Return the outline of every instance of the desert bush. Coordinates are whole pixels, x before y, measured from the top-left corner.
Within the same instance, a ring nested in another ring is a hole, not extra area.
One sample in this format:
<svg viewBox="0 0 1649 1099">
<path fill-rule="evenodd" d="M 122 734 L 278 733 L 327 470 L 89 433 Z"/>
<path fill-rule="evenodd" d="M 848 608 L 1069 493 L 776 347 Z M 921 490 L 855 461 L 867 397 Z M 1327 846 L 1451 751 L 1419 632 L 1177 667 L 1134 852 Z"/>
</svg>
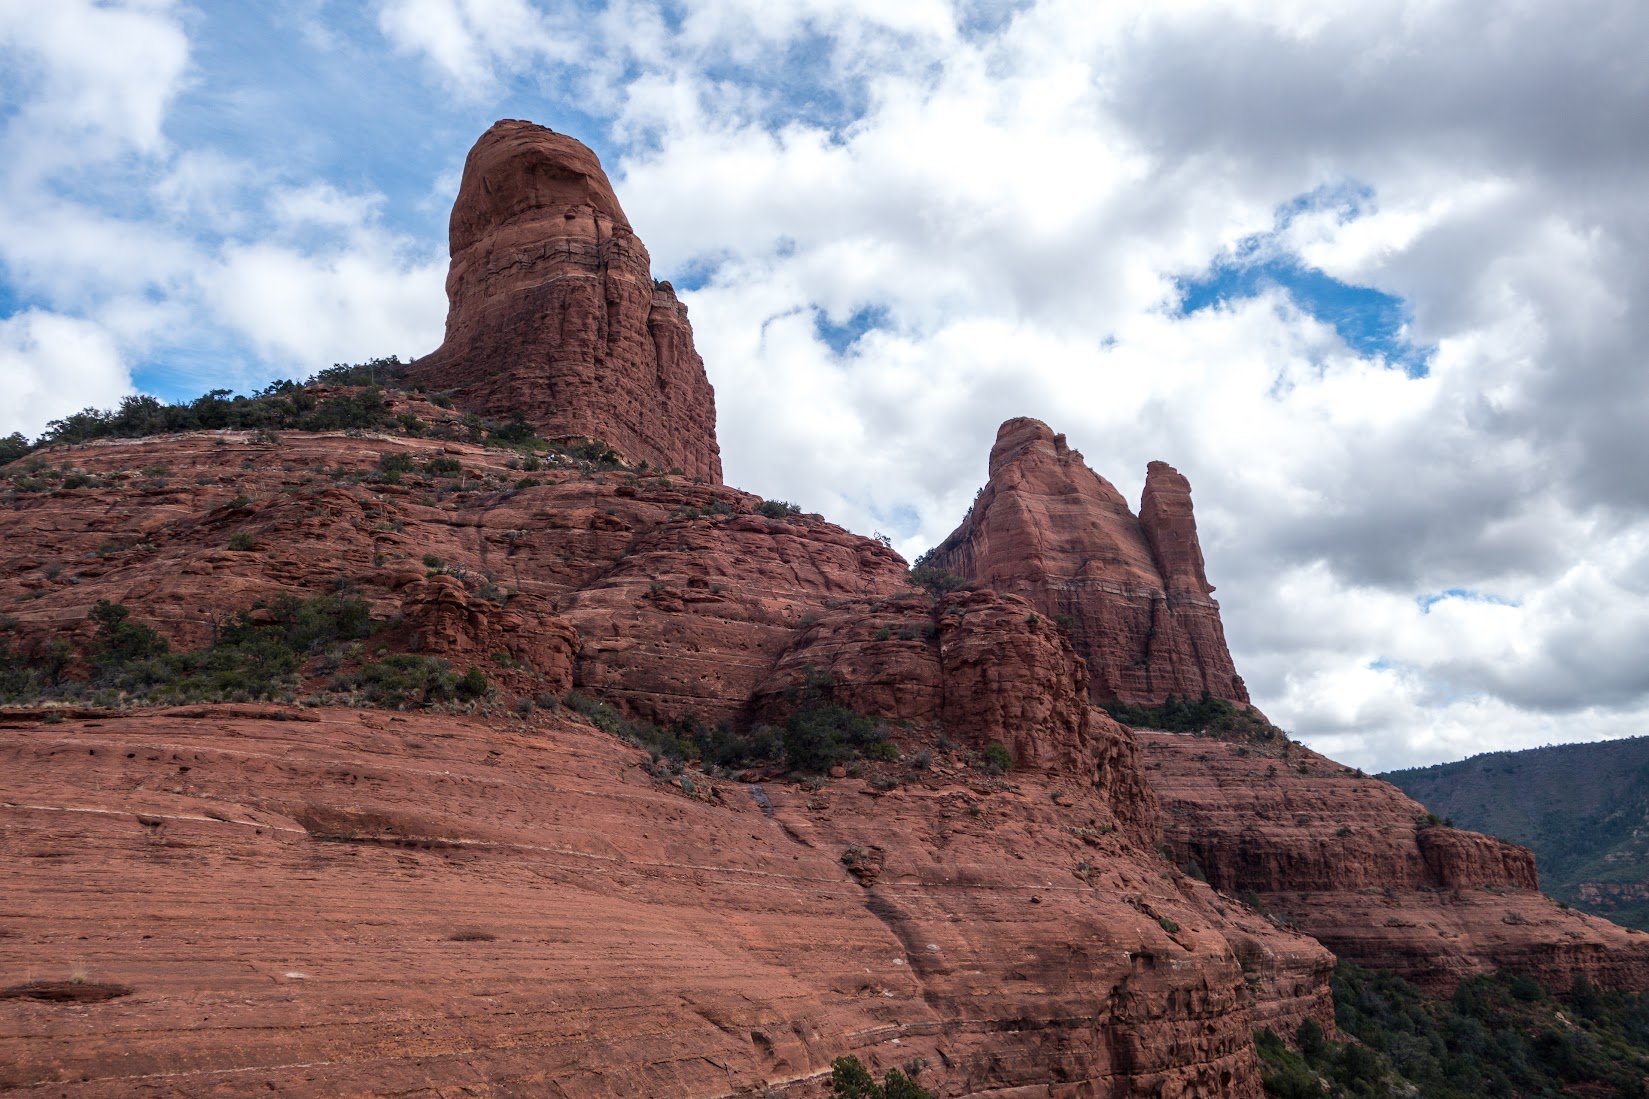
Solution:
<svg viewBox="0 0 1649 1099">
<path fill-rule="evenodd" d="M 800 514 L 801 510 L 799 506 L 791 502 L 780 500 L 765 500 L 754 508 L 760 514 L 771 519 L 784 519 Z"/>
<path fill-rule="evenodd" d="M 906 1073 L 896 1068 L 888 1070 L 879 1086 L 870 1073 L 856 1057 L 850 1055 L 837 1058 L 832 1063 L 832 1099 L 931 1099 L 932 1093 L 927 1089 L 921 1087 Z"/>
<path fill-rule="evenodd" d="M 1239 707 L 1228 700 L 1217 698 L 1205 690 L 1197 700 L 1170 694 L 1160 706 L 1138 706 L 1119 701 L 1108 703 L 1105 710 L 1118 722 L 1133 727 L 1179 732 L 1203 733 L 1229 739 L 1274 740 L 1282 733 L 1255 711 Z"/>
</svg>

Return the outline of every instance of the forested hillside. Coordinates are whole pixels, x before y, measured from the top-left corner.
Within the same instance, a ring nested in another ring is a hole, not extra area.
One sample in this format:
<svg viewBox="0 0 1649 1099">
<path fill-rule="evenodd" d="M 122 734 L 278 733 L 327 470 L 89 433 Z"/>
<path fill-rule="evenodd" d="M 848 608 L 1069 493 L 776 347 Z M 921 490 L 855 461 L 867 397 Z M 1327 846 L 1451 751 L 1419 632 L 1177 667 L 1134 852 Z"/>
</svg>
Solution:
<svg viewBox="0 0 1649 1099">
<path fill-rule="evenodd" d="M 1543 889 L 1552 896 L 1625 925 L 1649 929 L 1649 736 L 1622 740 L 1486 754 L 1455 763 L 1392 772 L 1381 776 L 1458 826 L 1492 834 L 1530 847 L 1536 853 Z"/>
</svg>

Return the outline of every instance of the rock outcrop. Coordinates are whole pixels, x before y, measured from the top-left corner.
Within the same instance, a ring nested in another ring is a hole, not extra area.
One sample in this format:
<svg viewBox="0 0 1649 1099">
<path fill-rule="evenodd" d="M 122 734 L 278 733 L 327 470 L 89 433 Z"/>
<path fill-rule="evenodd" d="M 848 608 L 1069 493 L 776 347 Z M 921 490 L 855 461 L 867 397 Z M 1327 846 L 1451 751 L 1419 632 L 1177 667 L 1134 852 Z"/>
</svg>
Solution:
<svg viewBox="0 0 1649 1099">
<path fill-rule="evenodd" d="M 1148 781 L 1162 803 L 1163 838 L 1179 860 L 1195 862 L 1215 888 L 1227 894 L 1256 896 L 1266 910 L 1313 936 L 1345 959 L 1378 969 L 1394 970 L 1422 987 L 1446 993 L 1463 977 L 1504 967 L 1533 974 L 1554 990 L 1565 991 L 1578 974 L 1606 987 L 1649 988 L 1649 936 L 1560 905 L 1539 892 L 1533 855 L 1526 849 L 1492 837 L 1437 825 L 1422 806 L 1392 786 L 1283 740 L 1237 744 L 1199 736 L 1135 730 Z"/>
<path fill-rule="evenodd" d="M 290 702 L 129 710 L 109 678 L 85 707 L 0 711 L 0 852 L 9 868 L 0 926 L 0 1088 L 68 1095 L 515 1095 L 821 1098 L 832 1058 L 852 1052 L 877 1069 L 918 1062 L 940 1095 L 1260 1098 L 1255 1028 L 1292 1036 L 1308 1017 L 1333 1034 L 1332 950 L 1438 988 L 1491 966 L 1516 965 L 1558 988 L 1580 974 L 1605 987 L 1649 988 L 1649 941 L 1544 899 L 1527 850 L 1440 826 L 1395 790 L 1261 730 L 1247 743 L 1129 730 L 1091 702 L 1210 695 L 1246 704 L 1208 585 L 1185 478 L 1153 462 L 1138 515 L 1041 422 L 1003 424 L 976 508 L 933 557 L 979 586 L 937 595 L 913 586 L 902 559 L 885 545 L 721 485 L 711 393 L 674 294 L 651 283 L 646 258 L 589 149 L 528 123 L 501 122 L 472 151 L 453 218 L 448 339 L 412 379 L 494 417 L 521 413 L 548 436 L 604 441 L 637 466 L 459 442 L 462 414 L 407 392 L 386 395 L 406 434 L 225 432 L 58 447 L 11 478 L 0 516 L 1 659 L 90 631 L 87 611 L 106 598 L 181 647 L 201 646 L 258 601 L 336 593 L 365 602 L 379 628 L 368 641 L 303 652 L 309 674 Z M 708 736 L 759 735 L 821 699 L 877 720 L 865 757 L 802 785 L 750 752 L 696 768 L 634 746 L 562 708 L 656 747 L 676 720 Z M 365 710 L 362 702 L 421 706 L 437 696 L 351 694 L 370 655 L 465 677 L 442 713 Z"/>
<path fill-rule="evenodd" d="M 1140 515 L 1137 519 L 1115 487 L 1087 467 L 1079 454 L 1041 421 L 1021 417 L 1003 423 L 990 456 L 989 479 L 964 522 L 932 554 L 932 564 L 1004 593 L 1019 595 L 1064 626 L 1090 670 L 1090 689 L 1095 700 L 1156 705 L 1171 695 L 1196 698 L 1206 691 L 1217 698 L 1246 703 L 1249 697 L 1227 649 L 1218 605 L 1207 582 L 1186 479 L 1164 463 L 1151 462 Z"/>
<path fill-rule="evenodd" d="M 129 993 L 90 1005 L 0 998 L 0 1087 L 70 1096 L 276 1094 L 294 1097 L 464 1092 L 594 1097 L 825 1096 L 831 1059 L 851 1052 L 878 1069 L 923 1063 L 922 1082 L 949 1096 L 1065 1094 L 1260 1098 L 1251 1029 L 1265 1024 L 1290 1033 L 1308 1016 L 1332 1029 L 1327 950 L 1214 895 L 1120 833 L 1090 824 L 1105 812 L 1091 786 L 1040 773 L 986 782 L 943 766 L 888 792 L 851 777 L 817 789 L 660 774 L 640 750 L 559 714 L 529 720 L 264 706 L 86 714 L 48 724 L 28 715 L 0 715 L 0 844 L 9 869 L 0 938 L 0 985 L 75 977 Z"/>
<path fill-rule="evenodd" d="M 652 280 L 648 252 L 633 232 L 594 153 L 577 141 L 531 123 L 506 119 L 489 128 L 469 153 L 450 223 L 449 311 L 444 342 L 438 350 L 412 364 L 410 378 L 432 389 L 448 390 L 459 407 L 501 419 L 521 415 L 546 437 L 561 440 L 592 439 L 604 442 L 629 461 L 721 483 L 721 463 L 716 437 L 714 394 L 694 345 L 687 312 L 669 284 Z"/>
</svg>

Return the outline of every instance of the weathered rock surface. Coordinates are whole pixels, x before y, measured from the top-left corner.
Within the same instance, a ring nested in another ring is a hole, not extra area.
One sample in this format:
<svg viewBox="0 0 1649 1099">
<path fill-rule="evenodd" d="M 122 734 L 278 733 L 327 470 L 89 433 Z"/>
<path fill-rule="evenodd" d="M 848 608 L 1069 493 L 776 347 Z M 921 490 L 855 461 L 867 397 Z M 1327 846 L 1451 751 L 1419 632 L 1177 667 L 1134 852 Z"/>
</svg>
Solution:
<svg viewBox="0 0 1649 1099">
<path fill-rule="evenodd" d="M 1207 691 L 1215 697 L 1246 703 L 1248 695 L 1227 650 L 1217 602 L 1211 598 L 1185 479 L 1165 463 L 1150 464 L 1140 517 L 1136 518 L 1114 486 L 1084 465 L 1083 458 L 1039 420 L 1020 418 L 1003 423 L 990 456 L 990 477 L 965 521 L 934 551 L 933 564 L 1001 592 L 1022 596 L 1043 614 L 1061 621 L 1090 670 L 1090 690 L 1095 700 L 1155 704 L 1172 695 L 1195 698 Z"/>
<path fill-rule="evenodd" d="M 601 439 L 629 461 L 721 483 L 713 392 L 694 344 L 686 309 L 669 284 L 653 282 L 647 250 L 634 234 L 594 153 L 578 141 L 528 122 L 507 120 L 494 124 L 468 155 L 450 225 L 449 313 L 443 345 L 411 366 L 410 379 L 433 389 L 449 390 L 460 407 L 500 418 L 521 415 L 549 439 Z"/>
<path fill-rule="evenodd" d="M 603 439 L 648 474 L 403 435 L 222 433 L 54 448 L 0 511 L 0 600 L 22 652 L 78 631 L 99 598 L 118 602 L 177 644 L 194 647 L 255 600 L 343 591 L 365 600 L 384 627 L 370 643 L 482 668 L 505 695 L 462 712 L 393 714 L 323 704 L 0 712 L 0 1088 L 54 1095 L 294 1095 L 823 1096 L 831 1058 L 854 1052 L 878 1069 L 919 1059 L 940 1095 L 1038 1098 L 1260 1096 L 1252 1030 L 1292 1034 L 1308 1016 L 1333 1031 L 1329 949 L 1437 987 L 1496 964 L 1528 969 L 1555 987 L 1582 973 L 1604 987 L 1649 988 L 1649 941 L 1541 898 L 1529 852 L 1484 836 L 1415 825 L 1421 808 L 1383 784 L 1277 740 L 1251 745 L 1130 731 L 1089 703 L 1211 694 L 1245 704 L 1207 581 L 1185 478 L 1153 462 L 1138 515 L 1041 422 L 1009 420 L 992 451 L 990 484 L 934 561 L 992 588 L 931 596 L 912 588 L 896 553 L 811 516 L 762 514 L 758 498 L 721 486 L 710 390 L 674 294 L 659 286 L 590 150 L 534 125 L 497 124 L 472 151 L 453 218 L 448 339 L 413 378 L 495 417 L 520 412 L 549 436 Z M 862 761 L 821 787 L 670 770 L 549 702 L 571 686 L 651 721 L 780 722 L 807 690 L 889 723 L 900 760 Z M 404 393 L 390 398 L 412 427 L 450 413 Z M 1225 894 L 1254 892 L 1268 916 L 1174 868 L 1194 859 Z M 1015 760 L 1006 776 L 973 764 L 994 741 Z"/>
<path fill-rule="evenodd" d="M 1010 750 L 1016 770 L 1031 770 L 1080 782 L 1086 777 L 1105 798 L 1110 811 L 1100 825 L 1120 829 L 1148 849 L 1156 840 L 1158 808 L 1136 762 L 1132 736 L 1088 701 L 1086 669 L 1060 630 L 1018 598 L 981 591 L 951 593 L 938 599 L 914 592 L 890 599 L 844 603 L 800 631 L 756 693 L 753 712 L 758 720 L 777 721 L 787 714 L 811 682 L 828 681 L 830 700 L 855 711 L 906 723 L 978 753 L 995 741 Z"/>
<path fill-rule="evenodd" d="M 825 1095 L 830 1059 L 851 1052 L 879 1068 L 923 1060 L 923 1080 L 943 1094 L 1259 1096 L 1249 1030 L 1268 1022 L 1289 1031 L 1308 1014 L 1328 1023 L 1325 950 L 1235 907 L 1223 918 L 1210 891 L 1118 834 L 1088 827 L 1104 810 L 1091 786 L 1035 772 L 997 784 L 937 775 L 883 794 L 851 778 L 812 792 L 779 783 L 760 788 L 698 776 L 693 790 L 652 777 L 644 754 L 586 726 L 539 714 L 532 722 L 345 710 L 198 707 L 181 711 L 91 715 L 54 724 L 0 717 L 0 845 L 9 871 L 0 925 L 0 984 L 78 976 L 131 992 L 96 1004 L 0 999 L 0 1088 L 59 1096 L 275 1094 L 301 1096 L 417 1094 L 639 1096 Z M 877 874 L 855 875 L 850 852 L 874 849 Z"/>
<path fill-rule="evenodd" d="M 806 616 L 826 613 L 832 602 L 906 592 L 905 566 L 895 552 L 811 516 L 769 519 L 755 511 L 759 498 L 724 487 L 604 471 L 566 460 L 523 479 L 512 452 L 428 439 L 292 433 L 271 444 L 244 432 L 94 444 L 51 454 L 104 486 L 16 495 L 0 526 L 0 597 L 28 647 L 59 631 L 91 632 L 85 616 L 100 597 L 121 602 L 180 646 L 202 645 L 218 620 L 284 592 L 322 594 L 344 586 L 371 602 L 379 619 L 401 618 L 389 641 L 446 658 L 461 672 L 474 665 L 514 690 L 559 692 L 569 681 L 653 720 L 692 714 L 710 721 L 743 721 L 753 695 Z M 383 455 L 405 456 L 415 469 L 392 484 L 374 472 Z M 457 461 L 458 473 L 429 474 L 431 461 Z M 250 551 L 227 548 L 238 532 L 254 539 Z"/>
<path fill-rule="evenodd" d="M 1533 856 L 1527 849 L 1481 834 L 1429 825 L 1425 808 L 1385 782 L 1360 774 L 1296 744 L 1235 744 L 1198 736 L 1135 731 L 1149 783 L 1161 801 L 1164 839 L 1179 859 L 1195 860 L 1215 888 L 1230 894 L 1256 893 L 1266 908 L 1322 942 L 1343 959 L 1399 973 L 1423 987 L 1446 992 L 1463 977 L 1505 966 L 1533 974 L 1553 989 L 1566 990 L 1577 973 L 1605 987 L 1649 988 L 1649 936 L 1570 909 L 1539 893 Z"/>
</svg>

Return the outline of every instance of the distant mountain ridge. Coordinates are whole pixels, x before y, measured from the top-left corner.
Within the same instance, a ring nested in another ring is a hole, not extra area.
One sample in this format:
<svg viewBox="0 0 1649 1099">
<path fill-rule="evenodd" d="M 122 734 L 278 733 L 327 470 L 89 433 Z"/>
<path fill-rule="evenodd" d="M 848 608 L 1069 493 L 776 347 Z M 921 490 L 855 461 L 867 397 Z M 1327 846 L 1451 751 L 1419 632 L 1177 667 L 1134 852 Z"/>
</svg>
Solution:
<svg viewBox="0 0 1649 1099">
<path fill-rule="evenodd" d="M 1485 832 L 1528 846 L 1536 852 L 1544 890 L 1552 896 L 1626 926 L 1649 929 L 1649 736 L 1612 741 L 1544 747 L 1516 752 L 1489 753 L 1458 762 L 1390 772 L 1379 776 L 1461 827 Z"/>
</svg>

